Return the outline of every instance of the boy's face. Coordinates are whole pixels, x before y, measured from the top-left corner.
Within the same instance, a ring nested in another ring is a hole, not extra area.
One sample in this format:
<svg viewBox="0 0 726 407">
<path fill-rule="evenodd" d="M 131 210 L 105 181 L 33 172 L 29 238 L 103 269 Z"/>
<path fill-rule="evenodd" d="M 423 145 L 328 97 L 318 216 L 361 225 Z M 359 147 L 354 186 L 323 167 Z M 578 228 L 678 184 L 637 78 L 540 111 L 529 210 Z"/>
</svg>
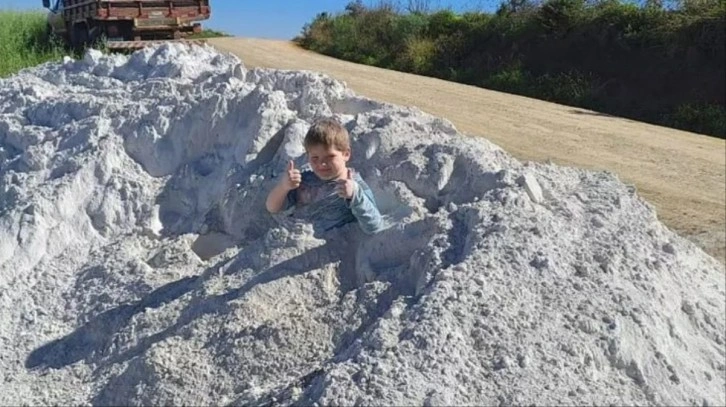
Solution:
<svg viewBox="0 0 726 407">
<path fill-rule="evenodd" d="M 315 174 L 320 178 L 324 180 L 332 180 L 344 177 L 347 173 L 347 163 L 350 158 L 350 149 L 343 151 L 339 150 L 332 146 L 314 145 L 307 147 L 308 160 Z"/>
</svg>

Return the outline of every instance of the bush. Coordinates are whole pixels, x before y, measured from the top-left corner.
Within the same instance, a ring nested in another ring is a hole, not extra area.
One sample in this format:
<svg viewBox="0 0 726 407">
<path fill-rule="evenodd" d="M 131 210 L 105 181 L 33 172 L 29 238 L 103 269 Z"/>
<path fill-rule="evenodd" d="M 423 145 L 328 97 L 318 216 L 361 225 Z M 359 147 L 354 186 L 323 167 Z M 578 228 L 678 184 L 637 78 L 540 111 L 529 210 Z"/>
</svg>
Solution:
<svg viewBox="0 0 726 407">
<path fill-rule="evenodd" d="M 672 116 L 664 118 L 671 125 L 677 128 L 686 129 L 705 134 L 711 134 L 722 138 L 726 138 L 726 107 L 712 104 L 684 104 L 677 107 Z"/>
<path fill-rule="evenodd" d="M 436 45 L 431 39 L 421 38 L 410 37 L 406 43 L 406 48 L 401 58 L 401 62 L 398 67 L 403 70 L 419 74 L 430 74 L 433 72 L 434 60 L 436 53 Z"/>
<path fill-rule="evenodd" d="M 422 39 L 428 24 L 428 20 L 426 16 L 422 14 L 410 14 L 399 16 L 393 21 L 392 36 L 392 42 L 391 47 L 402 51 L 408 48 L 408 44 L 412 40 Z"/>
<path fill-rule="evenodd" d="M 585 12 L 584 7 L 584 0 L 547 0 L 539 10 L 537 17 L 540 25 L 548 32 L 553 34 L 557 37 L 565 35 L 571 31 L 583 20 Z"/>
<path fill-rule="evenodd" d="M 445 36 L 449 36 L 455 33 L 459 29 L 461 18 L 451 11 L 449 10 L 443 10 L 432 14 L 429 18 L 426 34 L 429 38 L 435 38 Z"/>
<path fill-rule="evenodd" d="M 532 80 L 529 74 L 523 72 L 522 68 L 518 66 L 502 70 L 493 74 L 483 81 L 484 86 L 495 90 L 504 91 L 524 95 L 528 95 L 532 93 Z"/>
</svg>

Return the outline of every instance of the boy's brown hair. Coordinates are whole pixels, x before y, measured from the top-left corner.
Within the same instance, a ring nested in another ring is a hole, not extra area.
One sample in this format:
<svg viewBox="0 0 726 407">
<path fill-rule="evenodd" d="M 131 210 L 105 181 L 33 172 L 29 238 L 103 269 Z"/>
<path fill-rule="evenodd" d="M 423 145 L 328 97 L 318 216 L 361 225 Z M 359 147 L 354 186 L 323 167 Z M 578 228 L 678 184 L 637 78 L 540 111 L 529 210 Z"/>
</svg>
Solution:
<svg viewBox="0 0 726 407">
<path fill-rule="evenodd" d="M 349 135 L 346 129 L 334 119 L 326 118 L 317 121 L 311 126 L 304 139 L 304 147 L 307 148 L 313 146 L 321 145 L 325 147 L 333 147 L 340 151 L 345 151 L 350 149 L 350 144 Z"/>
</svg>

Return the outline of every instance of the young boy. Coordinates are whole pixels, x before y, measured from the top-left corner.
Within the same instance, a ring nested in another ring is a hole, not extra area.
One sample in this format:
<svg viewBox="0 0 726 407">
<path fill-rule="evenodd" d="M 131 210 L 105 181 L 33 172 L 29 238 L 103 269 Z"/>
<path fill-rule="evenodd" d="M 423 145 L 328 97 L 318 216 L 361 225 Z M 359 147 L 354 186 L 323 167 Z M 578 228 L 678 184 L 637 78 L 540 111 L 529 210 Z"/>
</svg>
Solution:
<svg viewBox="0 0 726 407">
<path fill-rule="evenodd" d="M 286 171 L 280 181 L 269 194 L 266 203 L 267 210 L 273 214 L 295 206 L 297 216 L 304 217 L 313 223 L 315 230 L 325 231 L 357 221 L 365 234 L 373 234 L 382 229 L 383 222 L 372 192 L 368 186 L 359 175 L 347 166 L 351 153 L 348 131 L 334 119 L 323 119 L 313 124 L 306 135 L 304 144 L 312 171 L 301 172 L 294 167 L 294 162 L 290 161 Z"/>
</svg>

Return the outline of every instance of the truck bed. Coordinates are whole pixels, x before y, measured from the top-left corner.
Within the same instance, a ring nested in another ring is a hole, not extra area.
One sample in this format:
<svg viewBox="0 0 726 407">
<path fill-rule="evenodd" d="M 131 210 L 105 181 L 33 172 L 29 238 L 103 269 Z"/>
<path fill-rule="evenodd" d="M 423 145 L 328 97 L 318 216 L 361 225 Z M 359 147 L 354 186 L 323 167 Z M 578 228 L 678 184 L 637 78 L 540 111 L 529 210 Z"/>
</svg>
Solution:
<svg viewBox="0 0 726 407">
<path fill-rule="evenodd" d="M 152 20 L 151 25 L 165 25 L 204 20 L 210 17 L 209 0 L 170 0 L 166 1 L 152 0 L 64 0 L 64 17 L 71 22 L 90 18 L 98 20 L 138 20 L 142 22 L 139 26 L 147 24 L 142 20 Z"/>
</svg>

